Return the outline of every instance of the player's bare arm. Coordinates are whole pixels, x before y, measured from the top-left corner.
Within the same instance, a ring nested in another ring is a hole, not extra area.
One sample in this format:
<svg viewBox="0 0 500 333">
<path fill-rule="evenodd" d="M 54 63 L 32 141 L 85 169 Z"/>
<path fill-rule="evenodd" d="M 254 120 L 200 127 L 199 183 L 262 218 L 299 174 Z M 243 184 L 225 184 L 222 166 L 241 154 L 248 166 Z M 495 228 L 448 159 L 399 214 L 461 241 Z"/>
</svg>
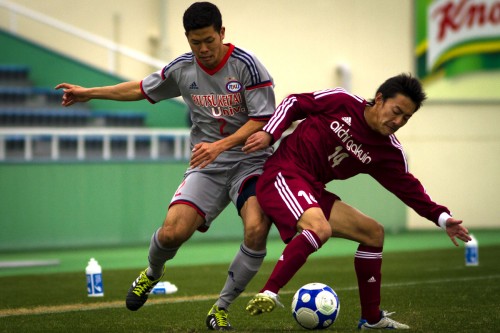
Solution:
<svg viewBox="0 0 500 333">
<path fill-rule="evenodd" d="M 56 86 L 55 89 L 63 89 L 64 93 L 62 99 L 62 105 L 67 107 L 79 102 L 83 103 L 93 99 L 102 99 L 122 101 L 137 101 L 145 98 L 141 91 L 140 85 L 140 81 L 130 81 L 111 86 L 107 86 L 87 88 L 72 84 L 66 83 L 62 83 Z"/>
<path fill-rule="evenodd" d="M 271 144 L 272 138 L 271 134 L 268 133 L 264 131 L 260 131 L 253 134 L 246 140 L 245 145 L 242 149 L 246 154 L 251 153 L 269 147 Z"/>
<path fill-rule="evenodd" d="M 458 242 L 456 241 L 455 237 L 465 242 L 471 241 L 471 237 L 469 235 L 468 229 L 463 226 L 462 225 L 462 220 L 458 220 L 453 218 L 449 218 L 446 222 L 446 231 L 448 235 L 454 244 L 455 246 L 459 246 Z"/>
<path fill-rule="evenodd" d="M 235 146 L 245 143 L 249 136 L 261 130 L 265 124 L 265 122 L 249 120 L 233 134 L 212 143 L 203 142 L 195 145 L 192 151 L 192 155 L 190 163 L 190 168 L 198 167 L 203 168 L 215 160 L 219 154 Z"/>
</svg>

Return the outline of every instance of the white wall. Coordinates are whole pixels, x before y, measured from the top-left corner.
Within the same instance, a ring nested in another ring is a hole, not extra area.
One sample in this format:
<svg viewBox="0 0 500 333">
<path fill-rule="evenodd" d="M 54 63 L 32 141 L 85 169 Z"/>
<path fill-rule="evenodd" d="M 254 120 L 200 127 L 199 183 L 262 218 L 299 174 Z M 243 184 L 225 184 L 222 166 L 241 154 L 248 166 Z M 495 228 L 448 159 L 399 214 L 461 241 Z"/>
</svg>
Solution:
<svg viewBox="0 0 500 333">
<path fill-rule="evenodd" d="M 7 2 L 14 3 L 55 19 L 67 24 L 73 25 L 90 33 L 145 53 L 150 53 L 155 50 L 153 39 L 159 36 L 160 0 L 150 1 L 122 0 L 118 1 L 100 0 L 67 1 L 55 0 L 7 0 Z M 91 65 L 108 69 L 110 54 L 107 50 L 68 34 L 30 20 L 23 16 L 16 16 L 13 26 L 19 34 L 37 42 L 47 45 L 54 50 L 85 61 Z M 117 61 L 118 74 L 124 77 L 139 79 L 154 69 L 149 66 L 140 64 L 126 57 L 119 57 Z M 12 18 L 0 6 L 0 26 L 8 28 L 12 27 Z"/>
<path fill-rule="evenodd" d="M 499 131 L 500 115 L 500 108 L 498 104 L 468 104 L 462 103 L 443 105 L 429 101 L 428 105 L 417 112 L 406 127 L 400 130 L 398 137 L 402 143 L 409 159 L 410 171 L 419 178 L 434 201 L 444 204 L 451 209 L 455 217 L 462 219 L 470 227 L 500 227 L 500 211 L 494 207 L 498 206 L 500 183 L 500 135 Z M 427 223 L 422 223 L 423 219 L 411 210 L 408 210 L 408 227 L 413 228 L 428 227 Z"/>
<path fill-rule="evenodd" d="M 381 1 L 283 0 L 275 1 L 259 0 L 247 1 L 241 0 L 227 1 L 214 1 L 221 10 L 226 31 L 226 41 L 248 49 L 255 53 L 269 69 L 275 79 L 277 98 L 280 100 L 290 93 L 316 90 L 339 85 L 340 80 L 336 73 L 336 69 L 339 64 L 347 64 L 351 69 L 353 76 L 352 89 L 362 95 L 373 95 L 380 81 L 396 73 L 410 70 L 412 65 L 411 36 L 412 28 L 408 21 L 412 9 L 410 1 L 388 0 Z M 183 37 L 183 30 L 180 19 L 172 18 L 167 28 L 172 41 L 178 36 Z M 181 15 L 192 1 L 170 1 L 169 9 Z M 181 40 L 172 47 L 173 54 L 178 54 L 188 48 Z M 386 55 L 394 53 L 397 48 L 398 57 Z M 379 9 L 383 2 L 385 9 Z"/>
<path fill-rule="evenodd" d="M 214 0 L 221 10 L 226 31 L 226 41 L 254 52 L 271 72 L 275 80 L 278 101 L 293 92 L 302 92 L 340 85 L 341 81 L 336 71 L 339 64 L 346 64 L 352 72 L 351 91 L 370 99 L 381 82 L 390 76 L 403 72 L 414 72 L 413 57 L 413 1 L 389 0 L 307 0 Z M 467 75 L 449 80 L 440 80 L 426 84 L 429 101 L 398 135 L 406 149 L 410 162 L 410 169 L 423 183 L 434 200 L 448 206 L 457 218 L 463 218 L 469 227 L 500 227 L 500 211 L 494 208 L 499 197 L 500 181 L 500 137 L 498 130 L 500 119 L 500 71 L 490 73 Z M 12 0 L 15 2 L 125 45 L 168 61 L 189 50 L 182 25 L 182 14 L 193 1 L 179 0 L 129 0 L 113 1 L 91 0 L 80 1 L 46 0 L 42 1 Z M 55 33 L 37 25 L 24 24 L 19 20 L 18 31 L 56 49 L 102 67 L 107 67 L 107 53 L 60 33 Z M 118 74 L 131 79 L 140 79 L 155 69 L 148 66 L 138 65 L 127 59 L 120 58 Z M 408 224 L 411 228 L 432 227 L 433 225 L 409 210 Z M 5 13 L 0 10 L 0 26 L 6 26 L 9 21 Z M 444 98 L 463 101 L 459 103 L 437 103 Z M 497 102 L 483 103 L 484 99 Z"/>
</svg>

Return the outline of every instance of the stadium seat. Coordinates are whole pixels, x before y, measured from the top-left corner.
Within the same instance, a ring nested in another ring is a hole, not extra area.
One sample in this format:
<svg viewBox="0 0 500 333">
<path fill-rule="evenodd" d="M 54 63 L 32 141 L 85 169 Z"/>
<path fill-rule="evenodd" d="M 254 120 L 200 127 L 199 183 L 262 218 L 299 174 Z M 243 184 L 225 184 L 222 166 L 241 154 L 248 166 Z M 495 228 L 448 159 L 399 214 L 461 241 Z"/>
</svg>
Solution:
<svg viewBox="0 0 500 333">
<path fill-rule="evenodd" d="M 92 122 L 93 126 L 102 127 L 143 127 L 145 123 L 146 116 L 144 113 L 121 111 L 110 111 L 98 110 L 92 112 Z"/>
<path fill-rule="evenodd" d="M 87 110 L 73 110 L 58 108 L 0 108 L 0 126 L 5 127 L 81 127 L 86 126 L 90 123 L 91 113 Z"/>
<path fill-rule="evenodd" d="M 0 64 L 0 86 L 15 86 L 19 87 L 30 86 L 31 82 L 29 79 L 30 68 L 24 65 L 6 64 Z"/>
</svg>

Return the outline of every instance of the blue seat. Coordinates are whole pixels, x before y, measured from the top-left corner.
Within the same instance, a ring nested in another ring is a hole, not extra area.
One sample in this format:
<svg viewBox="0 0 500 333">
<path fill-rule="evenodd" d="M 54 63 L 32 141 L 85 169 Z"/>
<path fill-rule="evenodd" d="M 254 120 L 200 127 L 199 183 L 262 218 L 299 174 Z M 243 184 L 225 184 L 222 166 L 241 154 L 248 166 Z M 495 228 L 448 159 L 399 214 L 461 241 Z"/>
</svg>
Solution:
<svg viewBox="0 0 500 333">
<path fill-rule="evenodd" d="M 13 106 L 17 105 L 20 106 L 24 106 L 27 102 L 31 93 L 31 88 L 23 87 L 0 87 L 0 105 Z"/>
<path fill-rule="evenodd" d="M 39 96 L 44 98 L 46 103 L 49 104 L 60 104 L 64 93 L 62 90 L 56 90 L 52 88 L 42 87 L 32 87 L 31 90 L 31 95 L 34 96 Z"/>
<path fill-rule="evenodd" d="M 11 108 L 0 109 L 0 126 L 40 126 L 59 127 L 63 126 L 70 127 L 80 127 L 88 125 L 91 115 L 89 110 L 73 110 L 58 108 Z"/>
<path fill-rule="evenodd" d="M 25 65 L 7 64 L 0 64 L 0 82 L 11 85 L 27 85 L 30 83 L 29 80 L 30 67 Z"/>
<path fill-rule="evenodd" d="M 112 111 L 98 110 L 92 112 L 94 123 L 99 126 L 120 127 L 140 127 L 144 126 L 146 117 L 145 113 L 136 112 L 118 111 Z"/>
</svg>

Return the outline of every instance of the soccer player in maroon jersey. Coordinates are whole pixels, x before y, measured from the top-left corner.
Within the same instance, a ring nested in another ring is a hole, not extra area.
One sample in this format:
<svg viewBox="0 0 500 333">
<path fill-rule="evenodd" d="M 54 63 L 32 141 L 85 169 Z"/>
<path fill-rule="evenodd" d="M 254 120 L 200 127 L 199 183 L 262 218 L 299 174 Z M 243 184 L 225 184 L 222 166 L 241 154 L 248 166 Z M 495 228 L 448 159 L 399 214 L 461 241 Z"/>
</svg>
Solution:
<svg viewBox="0 0 500 333">
<path fill-rule="evenodd" d="M 394 134 L 400 128 L 405 125 L 421 106 L 426 97 L 419 81 L 410 75 L 402 74 L 388 79 L 379 87 L 373 100 L 369 101 L 347 92 L 341 88 L 291 95 L 284 99 L 273 116 L 263 129 L 249 137 L 243 150 L 250 152 L 267 147 L 277 141 L 294 121 L 302 120 L 291 134 L 283 138 L 277 150 L 265 163 L 264 171 L 257 183 L 257 198 L 265 213 L 273 220 L 286 247 L 264 287 L 248 304 L 246 309 L 253 315 L 273 310 L 279 303 L 278 292 L 296 273 L 305 262 L 310 254 L 316 251 L 331 237 L 345 238 L 359 243 L 354 262 L 358 283 L 361 305 L 361 318 L 358 329 L 406 329 L 410 327 L 387 317 L 391 314 L 380 309 L 381 270 L 384 239 L 384 227 L 373 219 L 341 201 L 339 197 L 325 189 L 325 184 L 335 179 L 346 179 L 361 173 L 369 174 L 419 214 L 444 229 L 454 244 L 458 247 L 457 238 L 465 242 L 470 240 L 467 229 L 462 225 L 462 221 L 452 217 L 449 209 L 432 201 L 419 180 L 410 173 L 402 147 Z"/>
</svg>

